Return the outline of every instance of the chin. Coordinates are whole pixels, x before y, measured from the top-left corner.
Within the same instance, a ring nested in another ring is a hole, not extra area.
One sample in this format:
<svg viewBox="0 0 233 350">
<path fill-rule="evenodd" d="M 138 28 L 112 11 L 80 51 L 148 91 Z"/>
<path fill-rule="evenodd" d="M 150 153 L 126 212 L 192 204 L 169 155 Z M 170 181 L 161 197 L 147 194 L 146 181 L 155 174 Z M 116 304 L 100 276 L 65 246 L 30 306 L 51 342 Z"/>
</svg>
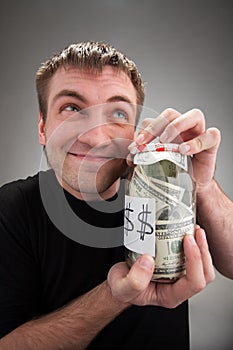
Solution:
<svg viewBox="0 0 233 350">
<path fill-rule="evenodd" d="M 102 194 L 107 194 L 107 192 L 113 193 L 111 192 L 113 191 L 115 195 L 114 189 L 117 189 L 114 185 L 119 178 L 119 176 L 106 176 L 106 174 L 103 176 L 89 173 L 84 176 L 79 176 L 79 178 L 76 176 L 71 176 L 63 173 L 62 180 L 63 186 L 67 191 L 76 196 L 78 192 L 84 200 L 86 197 L 86 199 L 98 196 Z"/>
<path fill-rule="evenodd" d="M 63 167 L 62 179 L 72 190 L 77 191 L 82 194 L 82 193 L 87 194 L 100 194 L 105 192 L 112 187 L 117 180 L 123 175 L 128 167 L 125 162 L 119 163 L 115 162 L 110 165 L 101 167 L 98 171 L 89 171 L 86 168 L 85 171 L 80 171 L 80 168 L 68 167 Z"/>
<path fill-rule="evenodd" d="M 115 178 L 115 177 L 111 179 L 101 179 L 101 181 L 99 181 L 95 179 L 83 182 L 84 183 L 80 182 L 75 185 L 77 185 L 76 189 L 82 194 L 82 193 L 91 194 L 100 194 L 106 192 L 109 188 L 113 186 L 113 185 L 117 180 L 119 178 Z"/>
</svg>

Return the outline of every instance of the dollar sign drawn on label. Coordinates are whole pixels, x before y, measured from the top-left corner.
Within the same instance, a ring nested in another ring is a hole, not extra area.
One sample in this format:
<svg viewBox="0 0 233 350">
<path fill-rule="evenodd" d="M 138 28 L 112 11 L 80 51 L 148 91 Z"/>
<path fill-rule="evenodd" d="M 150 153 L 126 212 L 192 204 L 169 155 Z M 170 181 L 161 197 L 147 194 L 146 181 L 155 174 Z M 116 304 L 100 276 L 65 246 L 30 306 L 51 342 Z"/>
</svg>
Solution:
<svg viewBox="0 0 233 350">
<path fill-rule="evenodd" d="M 132 231 L 134 230 L 134 226 L 133 222 L 129 219 L 130 213 L 131 212 L 135 211 L 134 210 L 130 208 L 130 203 L 128 203 L 128 205 L 125 209 L 125 215 L 126 223 L 126 227 L 123 228 L 127 231 L 127 232 Z"/>
<path fill-rule="evenodd" d="M 147 222 L 148 218 L 148 214 L 151 214 L 151 211 L 148 210 L 148 204 L 144 205 L 143 203 L 142 207 L 142 211 L 138 214 L 138 219 L 141 223 L 141 229 L 136 231 L 140 233 L 140 240 L 144 241 L 145 234 L 151 235 L 154 231 L 154 228 L 151 226 L 149 222 Z M 150 231 L 147 231 L 148 230 Z"/>
</svg>

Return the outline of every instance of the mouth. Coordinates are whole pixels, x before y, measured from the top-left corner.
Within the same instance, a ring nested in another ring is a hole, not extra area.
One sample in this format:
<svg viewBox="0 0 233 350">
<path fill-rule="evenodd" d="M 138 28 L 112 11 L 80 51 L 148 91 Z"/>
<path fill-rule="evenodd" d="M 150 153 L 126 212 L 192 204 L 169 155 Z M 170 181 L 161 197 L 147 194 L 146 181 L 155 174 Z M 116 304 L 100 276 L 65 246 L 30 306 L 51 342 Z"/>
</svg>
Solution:
<svg viewBox="0 0 233 350">
<path fill-rule="evenodd" d="M 106 162 L 111 160 L 115 158 L 111 157 L 96 155 L 92 155 L 82 154 L 78 154 L 70 152 L 68 152 L 68 156 L 69 155 L 76 158 L 77 159 L 83 161 L 83 160 L 91 162 Z"/>
</svg>

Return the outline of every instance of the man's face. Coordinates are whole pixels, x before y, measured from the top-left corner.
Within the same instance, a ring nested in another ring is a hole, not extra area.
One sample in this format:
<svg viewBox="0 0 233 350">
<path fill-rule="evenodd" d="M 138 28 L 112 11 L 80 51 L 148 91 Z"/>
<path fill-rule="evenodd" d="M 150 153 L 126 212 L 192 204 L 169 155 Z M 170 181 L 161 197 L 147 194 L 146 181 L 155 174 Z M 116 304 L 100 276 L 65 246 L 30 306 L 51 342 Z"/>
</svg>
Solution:
<svg viewBox="0 0 233 350">
<path fill-rule="evenodd" d="M 119 179 L 126 169 L 125 159 L 128 152 L 127 147 L 133 139 L 136 117 L 136 91 L 128 76 L 123 72 L 119 72 L 107 65 L 101 73 L 89 72 L 72 67 L 59 69 L 49 83 L 47 117 L 45 126 L 41 116 L 39 123 L 39 139 L 41 144 L 46 146 L 48 161 L 54 170 L 59 181 L 65 189 L 77 197 L 90 199 L 95 198 L 98 193 L 104 198 L 111 196 L 116 190 Z"/>
</svg>

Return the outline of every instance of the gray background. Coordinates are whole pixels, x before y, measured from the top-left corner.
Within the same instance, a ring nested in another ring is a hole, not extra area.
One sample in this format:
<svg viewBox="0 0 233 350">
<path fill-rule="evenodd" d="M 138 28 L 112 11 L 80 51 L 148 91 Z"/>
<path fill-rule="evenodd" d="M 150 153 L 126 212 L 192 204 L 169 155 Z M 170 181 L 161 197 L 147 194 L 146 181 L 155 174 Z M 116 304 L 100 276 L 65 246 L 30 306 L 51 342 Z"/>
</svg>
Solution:
<svg viewBox="0 0 233 350">
<path fill-rule="evenodd" d="M 38 116 L 34 82 L 35 72 L 39 65 L 51 54 L 75 41 L 96 40 L 109 42 L 124 52 L 135 61 L 142 74 L 143 80 L 147 82 L 147 96 L 145 105 L 159 112 L 170 106 L 184 112 L 193 107 L 200 107 L 206 115 L 208 126 L 217 126 L 222 132 L 222 142 L 218 156 L 216 176 L 226 193 L 233 199 L 233 188 L 232 184 L 233 164 L 232 160 L 233 140 L 232 136 L 233 126 L 232 107 L 233 61 L 232 38 L 233 20 L 232 1 L 144 0 L 113 0 L 85 1 L 73 0 L 59 1 L 8 0 L 0 4 L 1 49 L 0 64 L 1 73 L 0 96 L 1 115 L 0 124 L 0 162 L 1 166 L 0 177 L 0 184 L 37 172 L 40 165 L 41 149 L 37 141 L 37 122 Z M 206 290 L 193 298 L 190 303 L 191 339 L 192 350 L 227 350 L 233 347 L 233 304 L 232 281 L 217 273 L 217 278 Z"/>
</svg>

